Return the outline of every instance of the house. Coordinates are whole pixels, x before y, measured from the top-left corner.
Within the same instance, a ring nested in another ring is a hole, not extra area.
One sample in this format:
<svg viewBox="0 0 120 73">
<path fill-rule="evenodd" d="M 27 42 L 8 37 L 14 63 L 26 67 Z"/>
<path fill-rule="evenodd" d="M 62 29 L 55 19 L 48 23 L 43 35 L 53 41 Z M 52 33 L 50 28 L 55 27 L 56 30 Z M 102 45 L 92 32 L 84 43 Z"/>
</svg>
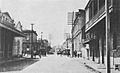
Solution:
<svg viewBox="0 0 120 73">
<path fill-rule="evenodd" d="M 14 21 L 10 16 L 8 12 L 0 12 L 0 58 L 11 58 L 12 57 L 13 49 L 13 45 L 14 37 L 21 36 L 23 36 L 23 34 L 18 30 L 13 26 L 15 26 Z"/>
</svg>

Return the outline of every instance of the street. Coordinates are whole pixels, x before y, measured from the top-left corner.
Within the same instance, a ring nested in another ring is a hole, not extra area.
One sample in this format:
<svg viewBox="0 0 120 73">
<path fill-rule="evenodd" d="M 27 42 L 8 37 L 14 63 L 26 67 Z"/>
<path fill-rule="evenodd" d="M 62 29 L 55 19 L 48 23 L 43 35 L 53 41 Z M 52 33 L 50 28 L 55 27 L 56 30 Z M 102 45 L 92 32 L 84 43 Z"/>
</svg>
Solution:
<svg viewBox="0 0 120 73">
<path fill-rule="evenodd" d="M 31 65 L 27 67 L 25 67 L 25 68 L 18 71 L 3 72 L 6 73 L 97 73 L 93 71 L 94 70 L 89 69 L 86 67 L 85 66 L 83 61 L 80 61 L 80 58 L 72 58 L 65 56 L 50 55 L 46 56 L 48 57 L 43 57 L 38 61 Z"/>
</svg>

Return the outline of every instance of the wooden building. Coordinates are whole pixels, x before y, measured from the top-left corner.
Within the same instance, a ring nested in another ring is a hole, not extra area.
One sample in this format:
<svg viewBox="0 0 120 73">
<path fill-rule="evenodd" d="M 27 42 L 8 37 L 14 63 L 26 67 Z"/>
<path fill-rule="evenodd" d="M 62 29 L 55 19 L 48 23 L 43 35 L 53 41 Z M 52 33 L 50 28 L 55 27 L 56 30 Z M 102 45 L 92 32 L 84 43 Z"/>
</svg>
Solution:
<svg viewBox="0 0 120 73">
<path fill-rule="evenodd" d="M 15 29 L 14 24 L 15 26 L 14 21 L 10 16 L 8 12 L 0 12 L 0 58 L 11 58 L 12 57 L 13 49 L 13 43 L 14 37 L 19 36 L 23 36 L 23 35 L 19 30 Z"/>
</svg>

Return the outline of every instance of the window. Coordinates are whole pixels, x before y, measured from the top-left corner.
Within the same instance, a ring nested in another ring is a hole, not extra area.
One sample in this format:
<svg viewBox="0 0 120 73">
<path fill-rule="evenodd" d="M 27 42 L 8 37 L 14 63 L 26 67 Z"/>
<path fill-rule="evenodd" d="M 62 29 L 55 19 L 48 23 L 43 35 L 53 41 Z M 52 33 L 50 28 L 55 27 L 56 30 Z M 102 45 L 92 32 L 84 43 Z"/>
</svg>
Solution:
<svg viewBox="0 0 120 73">
<path fill-rule="evenodd" d="M 98 0 L 94 0 L 93 2 L 94 6 L 94 15 L 97 13 L 98 9 Z"/>
<path fill-rule="evenodd" d="M 86 18 L 86 24 L 89 20 L 89 9 L 90 8 L 86 9 L 86 14 L 85 12 Z"/>
<path fill-rule="evenodd" d="M 29 40 L 29 36 L 28 37 L 27 35 L 26 40 Z"/>
<path fill-rule="evenodd" d="M 105 0 L 99 0 L 99 8 L 101 9 L 105 4 Z"/>
<path fill-rule="evenodd" d="M 92 2 L 89 7 L 89 19 L 92 19 L 93 14 L 91 13 L 93 13 Z"/>
<path fill-rule="evenodd" d="M 111 6 L 112 2 L 112 0 L 108 0 L 109 2 L 109 6 Z"/>
</svg>

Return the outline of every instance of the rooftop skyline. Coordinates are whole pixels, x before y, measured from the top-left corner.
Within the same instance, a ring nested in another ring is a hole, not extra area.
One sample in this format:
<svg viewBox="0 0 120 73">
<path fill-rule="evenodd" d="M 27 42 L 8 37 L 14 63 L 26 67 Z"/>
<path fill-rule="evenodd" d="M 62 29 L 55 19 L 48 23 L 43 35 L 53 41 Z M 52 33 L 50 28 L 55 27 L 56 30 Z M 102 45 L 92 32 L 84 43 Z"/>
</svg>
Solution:
<svg viewBox="0 0 120 73">
<path fill-rule="evenodd" d="M 14 19 L 16 23 L 19 21 L 20 21 L 24 29 L 31 29 L 31 24 L 36 24 L 34 25 L 34 29 L 38 34 L 38 38 L 40 38 L 41 34 L 42 31 L 43 33 L 43 38 L 48 39 L 50 39 L 52 44 L 53 45 L 57 45 L 62 43 L 64 39 L 64 33 L 69 32 L 70 34 L 70 27 L 72 26 L 67 25 L 67 13 L 70 12 L 74 11 L 78 11 L 78 9 L 84 9 L 88 1 L 89 0 L 0 0 L 0 3 L 1 11 L 5 12 L 9 12 L 10 16 Z"/>
</svg>

